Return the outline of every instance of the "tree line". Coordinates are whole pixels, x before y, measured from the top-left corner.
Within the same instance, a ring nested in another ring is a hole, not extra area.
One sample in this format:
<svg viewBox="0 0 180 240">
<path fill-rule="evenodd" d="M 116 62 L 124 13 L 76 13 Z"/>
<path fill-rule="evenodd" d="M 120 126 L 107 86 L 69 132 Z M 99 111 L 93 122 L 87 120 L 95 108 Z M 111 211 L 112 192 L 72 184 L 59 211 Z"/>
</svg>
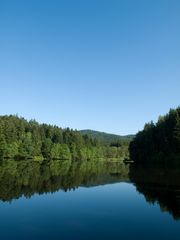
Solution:
<svg viewBox="0 0 180 240">
<path fill-rule="evenodd" d="M 37 121 L 33 120 L 28 121 L 24 118 L 13 115 L 7 116 L 0 116 L 0 158 L 31 159 L 59 159 L 78 160 L 82 160 L 98 158 L 123 158 L 127 157 L 128 153 L 128 142 L 122 142 L 107 144 L 98 140 L 82 134 L 76 130 L 68 129 L 70 128 L 63 129 L 59 127 L 46 124 L 39 124 Z"/>
<path fill-rule="evenodd" d="M 143 131 L 138 132 L 136 136 L 130 144 L 129 148 L 130 154 L 131 159 L 138 163 L 152 163 L 150 162 L 159 163 L 171 163 L 175 164 L 180 163 L 180 107 L 174 109 L 170 109 L 169 113 L 164 116 L 161 116 L 156 124 L 152 122 L 145 124 Z"/>
</svg>

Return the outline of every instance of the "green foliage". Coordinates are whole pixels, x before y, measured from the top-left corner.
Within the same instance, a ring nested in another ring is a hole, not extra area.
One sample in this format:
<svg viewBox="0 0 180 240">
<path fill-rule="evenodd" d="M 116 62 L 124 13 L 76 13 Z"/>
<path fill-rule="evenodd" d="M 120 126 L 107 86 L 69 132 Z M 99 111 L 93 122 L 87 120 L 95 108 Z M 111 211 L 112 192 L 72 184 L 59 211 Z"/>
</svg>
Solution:
<svg viewBox="0 0 180 240">
<path fill-rule="evenodd" d="M 18 155 L 18 151 L 19 147 L 17 142 L 13 142 L 7 145 L 6 146 L 5 148 L 4 146 L 5 152 L 5 154 L 4 155 L 9 158 L 11 158 Z"/>
<path fill-rule="evenodd" d="M 129 148 L 130 152 L 130 157 L 136 162 L 146 163 L 152 162 L 175 163 L 180 162 L 180 107 L 176 109 L 171 109 L 168 114 L 164 116 L 159 118 L 158 122 L 155 124 L 151 122 L 151 123 L 146 124 L 143 131 L 139 132 L 131 143 Z"/>
<path fill-rule="evenodd" d="M 40 124 L 34 120 L 27 121 L 23 118 L 19 118 L 18 116 L 9 115 L 11 116 L 0 116 L 0 158 L 7 158 L 26 159 L 30 158 L 38 160 L 43 159 L 54 159 L 85 160 L 97 158 L 121 158 L 125 157 L 128 153 L 128 146 L 129 142 L 122 140 L 115 141 L 107 143 L 98 139 L 92 138 L 90 136 L 82 134 L 79 132 L 68 128 L 64 129 L 58 127 L 45 124 Z"/>
<path fill-rule="evenodd" d="M 51 149 L 51 158 L 54 159 L 61 159 L 66 160 L 66 159 L 70 160 L 71 158 L 71 153 L 68 146 L 66 144 L 62 144 L 56 143 L 55 145 L 54 143 Z"/>
</svg>

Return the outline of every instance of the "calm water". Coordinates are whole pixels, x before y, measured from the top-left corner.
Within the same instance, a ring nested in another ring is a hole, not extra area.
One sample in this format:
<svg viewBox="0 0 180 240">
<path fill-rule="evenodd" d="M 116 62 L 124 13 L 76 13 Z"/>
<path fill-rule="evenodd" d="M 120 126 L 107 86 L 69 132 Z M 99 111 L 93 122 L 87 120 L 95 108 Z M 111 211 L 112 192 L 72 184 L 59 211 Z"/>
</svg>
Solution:
<svg viewBox="0 0 180 240">
<path fill-rule="evenodd" d="M 180 239 L 180 169 L 162 168 L 147 168 L 128 166 L 121 163 L 117 163 L 97 162 L 93 161 L 72 163 L 68 161 L 51 161 L 42 163 L 27 161 L 17 161 L 8 160 L 0 163 L 0 217 L 1 239 L 77 239 L 156 239 L 160 238 L 165 239 Z"/>
</svg>

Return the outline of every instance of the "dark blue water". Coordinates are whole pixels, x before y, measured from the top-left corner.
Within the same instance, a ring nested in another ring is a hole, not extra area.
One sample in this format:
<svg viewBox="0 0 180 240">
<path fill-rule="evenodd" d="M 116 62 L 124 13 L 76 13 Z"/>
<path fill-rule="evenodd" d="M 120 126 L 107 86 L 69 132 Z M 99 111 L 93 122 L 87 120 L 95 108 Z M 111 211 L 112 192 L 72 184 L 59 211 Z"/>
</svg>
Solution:
<svg viewBox="0 0 180 240">
<path fill-rule="evenodd" d="M 137 189 L 142 188 L 141 184 L 133 182 L 126 167 L 118 165 L 114 167 L 88 163 L 87 167 L 84 165 L 70 166 L 64 177 L 58 175 L 58 171 L 54 174 L 54 170 L 47 172 L 51 165 L 39 167 L 41 175 L 36 177 L 38 164 L 35 164 L 35 168 L 31 168 L 32 173 L 26 164 L 19 163 L 11 169 L 5 164 L 0 167 L 0 172 L 1 190 L 0 195 L 1 199 L 0 206 L 0 235 L 2 240 L 11 239 L 97 239 L 170 239 L 180 239 L 180 228 L 178 199 L 179 195 L 172 195 L 173 199 L 169 196 L 169 190 L 163 184 L 155 185 L 155 192 L 153 192 L 152 181 L 144 184 L 142 190 Z M 20 177 L 19 169 L 20 167 L 23 174 L 27 171 L 27 174 Z M 87 173 L 91 174 L 86 180 L 84 176 L 89 175 Z M 40 183 L 40 177 L 45 179 Z M 177 205 L 174 211 L 173 204 Z M 92 170 L 95 166 L 97 170 Z M 175 190 L 177 193 L 177 185 Z M 45 169 L 45 176 L 43 175 Z"/>
</svg>

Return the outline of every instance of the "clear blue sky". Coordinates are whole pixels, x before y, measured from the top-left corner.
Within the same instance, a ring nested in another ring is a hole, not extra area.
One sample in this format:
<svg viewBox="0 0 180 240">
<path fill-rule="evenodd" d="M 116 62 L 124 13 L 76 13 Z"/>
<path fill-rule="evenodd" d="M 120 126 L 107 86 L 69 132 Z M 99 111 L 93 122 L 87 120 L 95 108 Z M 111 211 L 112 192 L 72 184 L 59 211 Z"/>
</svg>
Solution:
<svg viewBox="0 0 180 240">
<path fill-rule="evenodd" d="M 156 121 L 159 115 L 163 115 L 172 107 L 177 107 L 180 103 L 180 0 L 67 0 L 0 0 L 0 114 L 18 114 L 28 119 L 34 118 L 38 121 L 79 129 L 92 129 L 120 134 L 134 133 L 143 128 L 145 122 L 152 120 Z"/>
</svg>

